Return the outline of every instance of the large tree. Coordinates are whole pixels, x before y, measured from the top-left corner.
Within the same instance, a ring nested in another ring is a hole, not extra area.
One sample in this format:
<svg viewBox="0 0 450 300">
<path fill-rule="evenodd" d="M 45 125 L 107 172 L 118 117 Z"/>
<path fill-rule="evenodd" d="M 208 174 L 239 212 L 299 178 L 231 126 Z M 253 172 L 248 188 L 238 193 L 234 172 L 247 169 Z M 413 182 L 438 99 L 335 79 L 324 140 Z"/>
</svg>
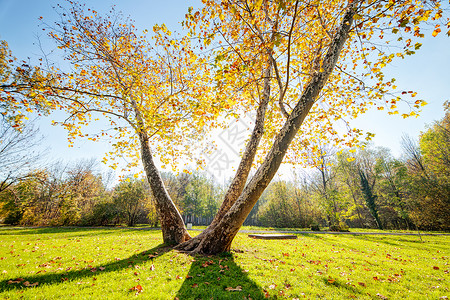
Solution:
<svg viewBox="0 0 450 300">
<path fill-rule="evenodd" d="M 415 25 L 413 36 L 422 37 L 420 23 L 430 18 L 439 19 L 442 14 L 437 1 L 424 3 L 373 1 L 326 1 L 320 2 L 280 1 L 253 1 L 205 1 L 206 5 L 202 12 L 189 15 L 188 25 L 202 33 L 209 32 L 205 45 L 215 36 L 223 47 L 216 52 L 217 88 L 232 91 L 240 95 L 244 110 L 256 109 L 257 113 L 254 128 L 242 156 L 240 164 L 219 211 L 211 225 L 201 234 L 176 248 L 201 253 L 216 253 L 229 250 L 233 239 L 254 205 L 277 171 L 283 160 L 292 160 L 292 156 L 300 156 L 313 141 L 325 138 L 336 144 L 354 145 L 363 133 L 354 129 L 340 137 L 334 123 L 338 120 L 355 117 L 373 105 L 381 109 L 388 108 L 390 114 L 398 114 L 397 103 L 401 101 L 401 96 L 390 94 L 395 88 L 394 79 L 385 79 L 382 68 L 396 57 L 413 54 L 421 45 L 403 37 L 411 33 L 411 25 Z M 259 147 L 260 159 L 255 175 L 247 179 Z M 404 46 L 401 52 L 395 54 L 389 43 Z M 413 105 L 417 108 L 424 102 L 417 99 Z M 402 116 L 415 115 L 416 111 L 412 110 Z M 414 97 L 415 92 L 403 92 Z M 265 143 L 259 146 L 262 138 Z"/>
<path fill-rule="evenodd" d="M 215 127 L 215 118 L 223 104 L 212 100 L 210 96 L 209 71 L 204 57 L 197 56 L 188 36 L 170 38 L 172 33 L 163 25 L 154 25 L 152 40 L 147 40 L 146 31 L 139 33 L 130 20 L 113 9 L 104 17 L 80 4 L 68 1 L 69 8 L 57 6 L 62 20 L 45 28 L 61 50 L 65 60 L 70 64 L 70 68 L 62 68 L 44 63 L 38 67 L 28 67 L 2 87 L 10 102 L 17 107 L 25 105 L 22 99 L 34 97 L 46 110 L 59 109 L 66 111 L 67 118 L 59 123 L 69 132 L 69 144 L 73 143 L 75 138 L 86 137 L 91 140 L 108 139 L 111 143 L 112 149 L 103 160 L 115 168 L 119 165 L 113 159 L 118 155 L 129 159 L 128 169 L 134 167 L 141 161 L 154 198 L 162 226 L 164 241 L 168 243 L 180 243 L 190 238 L 180 214 L 165 187 L 153 157 L 155 152 L 164 165 L 175 167 L 183 156 L 189 153 L 206 129 Z M 84 127 L 99 120 L 101 128 L 100 132 L 88 134 Z M 47 76 L 35 76 L 42 73 Z"/>
<path fill-rule="evenodd" d="M 355 117 L 372 106 L 398 113 L 397 106 L 402 97 L 395 94 L 395 80 L 386 79 L 381 69 L 395 58 L 413 54 L 421 45 L 411 40 L 423 36 L 420 26 L 423 22 L 441 19 L 440 1 L 415 2 L 405 1 L 331 1 L 314 2 L 261 0 L 257 1 L 234 0 L 222 1 L 204 0 L 204 7 L 199 11 L 190 10 L 184 23 L 191 35 L 199 37 L 204 47 L 213 47 L 213 77 L 206 61 L 193 51 L 188 37 L 171 40 L 165 26 L 155 26 L 155 44 L 153 48 L 128 22 L 119 22 L 114 14 L 102 19 L 95 11 L 85 15 L 82 7 L 75 4 L 56 26 L 51 34 L 74 67 L 72 72 L 52 70 L 51 82 L 41 90 L 42 97 L 55 99 L 52 105 L 65 109 L 70 115 L 63 125 L 75 136 L 84 136 L 79 126 L 90 124 L 93 113 L 106 116 L 117 133 L 118 140 L 113 146 L 120 152 L 137 147 L 141 149 L 141 158 L 154 196 L 158 204 L 165 241 L 179 243 L 178 249 L 201 253 L 213 254 L 229 250 L 233 239 L 254 205 L 277 171 L 283 159 L 291 161 L 318 139 L 327 139 L 336 144 L 354 145 L 364 133 L 350 128 L 347 133 L 339 135 L 335 125 L 337 121 Z M 182 146 L 193 142 L 206 121 L 212 124 L 219 113 L 238 113 L 256 111 L 255 125 L 242 154 L 242 158 L 220 209 L 210 226 L 200 235 L 190 240 L 178 211 L 168 195 L 153 161 L 152 146 L 163 160 L 175 156 Z M 415 114 L 423 101 L 416 100 L 404 117 Z M 134 135 L 134 142 L 125 142 L 124 137 Z M 252 167 L 257 167 L 254 177 L 248 178 Z M 405 92 L 406 96 L 416 96 L 412 91 Z M 216 91 L 213 97 L 210 92 L 211 86 Z M 433 34 L 441 30 L 437 26 Z"/>
</svg>

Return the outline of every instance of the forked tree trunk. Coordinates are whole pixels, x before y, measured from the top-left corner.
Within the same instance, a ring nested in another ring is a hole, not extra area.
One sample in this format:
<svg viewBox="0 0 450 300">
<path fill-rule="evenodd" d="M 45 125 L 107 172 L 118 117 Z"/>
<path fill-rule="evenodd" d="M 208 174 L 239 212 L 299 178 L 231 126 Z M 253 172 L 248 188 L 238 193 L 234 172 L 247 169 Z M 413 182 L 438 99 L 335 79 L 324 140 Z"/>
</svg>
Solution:
<svg viewBox="0 0 450 300">
<path fill-rule="evenodd" d="M 335 66 L 352 24 L 357 1 L 354 1 L 347 10 L 325 57 L 322 64 L 322 71 L 318 71 L 312 76 L 311 80 L 306 87 L 299 101 L 292 111 L 280 132 L 276 137 L 273 145 L 268 154 L 256 173 L 245 187 L 237 200 L 215 226 L 208 229 L 201 239 L 193 239 L 177 246 L 176 249 L 187 251 L 194 253 L 213 254 L 229 251 L 232 241 L 255 204 L 276 173 L 281 163 L 290 144 L 299 130 L 301 125 L 333 70 Z"/>
<path fill-rule="evenodd" d="M 263 88 L 263 92 L 261 101 L 257 111 L 254 128 L 245 149 L 237 170 L 233 179 L 224 197 L 222 204 L 210 225 L 199 235 L 193 239 L 199 240 L 202 239 L 204 235 L 214 228 L 220 221 L 240 196 L 245 186 L 258 148 L 259 144 L 264 132 L 265 113 L 270 100 L 270 83 L 272 71 L 272 62 L 269 58 L 268 65 L 264 72 Z"/>
</svg>

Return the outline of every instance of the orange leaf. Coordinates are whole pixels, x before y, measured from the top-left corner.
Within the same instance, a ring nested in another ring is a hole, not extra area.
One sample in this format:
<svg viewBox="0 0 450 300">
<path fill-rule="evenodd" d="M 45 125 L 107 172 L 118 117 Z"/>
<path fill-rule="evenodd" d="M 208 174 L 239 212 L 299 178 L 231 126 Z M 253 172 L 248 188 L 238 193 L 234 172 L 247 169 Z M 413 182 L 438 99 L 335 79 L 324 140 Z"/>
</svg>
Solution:
<svg viewBox="0 0 450 300">
<path fill-rule="evenodd" d="M 140 293 L 144 290 L 143 289 L 141 285 L 138 285 L 133 287 L 129 290 L 132 291 L 136 291 L 136 294 Z"/>
<path fill-rule="evenodd" d="M 440 28 L 437 28 L 433 31 L 432 36 L 435 37 L 438 35 L 439 32 L 440 34 L 441 30 Z"/>
</svg>

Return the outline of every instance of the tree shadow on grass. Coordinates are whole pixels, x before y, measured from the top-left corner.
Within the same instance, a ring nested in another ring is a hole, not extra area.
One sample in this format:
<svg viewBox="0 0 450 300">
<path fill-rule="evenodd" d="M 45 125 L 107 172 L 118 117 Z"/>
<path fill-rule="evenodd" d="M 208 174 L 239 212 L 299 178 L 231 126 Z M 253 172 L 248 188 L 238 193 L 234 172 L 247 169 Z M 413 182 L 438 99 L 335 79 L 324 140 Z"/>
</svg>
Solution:
<svg viewBox="0 0 450 300">
<path fill-rule="evenodd" d="M 24 280 L 17 280 L 17 278 L 11 278 L 6 280 L 0 281 L 0 293 L 3 292 L 23 288 L 23 282 L 27 281 L 31 284 L 37 282 L 41 285 L 59 284 L 63 281 L 79 281 L 83 279 L 97 276 L 100 273 L 115 272 L 127 268 L 131 265 L 140 265 L 159 256 L 161 256 L 173 249 L 165 244 L 161 244 L 153 248 L 133 255 L 125 259 L 86 268 L 79 270 L 70 270 L 60 273 L 38 274 L 30 276 L 26 275 L 23 276 Z M 16 281 L 15 283 L 10 282 L 12 281 Z"/>
<path fill-rule="evenodd" d="M 195 260 L 192 264 L 187 277 L 178 291 L 175 299 L 183 300 L 190 299 L 265 299 L 264 292 L 255 282 L 248 277 L 248 273 L 237 265 L 232 254 L 223 254 L 223 255 L 207 257 L 201 256 L 195 256 Z"/>
</svg>

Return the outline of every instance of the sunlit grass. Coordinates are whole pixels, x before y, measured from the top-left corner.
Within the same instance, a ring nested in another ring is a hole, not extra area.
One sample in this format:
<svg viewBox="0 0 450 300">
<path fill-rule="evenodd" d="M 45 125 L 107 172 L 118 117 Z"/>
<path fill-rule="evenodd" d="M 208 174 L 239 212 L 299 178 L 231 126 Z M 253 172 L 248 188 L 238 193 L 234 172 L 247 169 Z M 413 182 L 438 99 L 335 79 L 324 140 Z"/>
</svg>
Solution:
<svg viewBox="0 0 450 300">
<path fill-rule="evenodd" d="M 0 299 L 68 299 L 121 299 L 135 297 L 150 299 L 242 299 L 286 298 L 327 299 L 437 299 L 450 294 L 449 276 L 450 242 L 448 236 L 424 236 L 421 241 L 418 236 L 299 235 L 297 240 L 255 240 L 248 238 L 246 234 L 239 234 L 233 243 L 231 255 L 224 255 L 216 257 L 191 257 L 162 246 L 161 232 L 153 230 L 123 229 L 57 229 L 53 228 L 27 229 L 0 228 Z"/>
</svg>

